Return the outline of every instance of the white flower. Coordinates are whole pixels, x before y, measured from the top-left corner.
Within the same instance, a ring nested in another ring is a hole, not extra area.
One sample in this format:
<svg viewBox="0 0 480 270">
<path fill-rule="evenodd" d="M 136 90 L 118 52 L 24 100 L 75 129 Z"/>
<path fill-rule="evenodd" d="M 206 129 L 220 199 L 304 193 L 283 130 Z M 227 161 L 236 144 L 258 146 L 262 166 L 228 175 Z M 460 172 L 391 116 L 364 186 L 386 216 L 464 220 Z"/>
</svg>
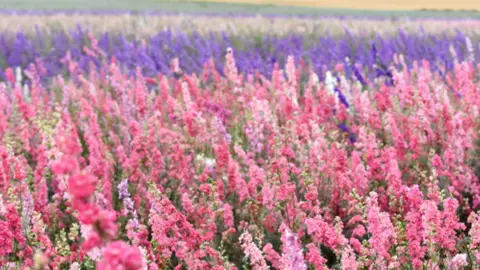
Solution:
<svg viewBox="0 0 480 270">
<path fill-rule="evenodd" d="M 148 270 L 148 269 L 147 250 L 143 247 L 139 247 L 139 249 L 142 254 L 143 263 L 141 264 L 143 265 L 142 270 Z"/>
<path fill-rule="evenodd" d="M 69 269 L 70 270 L 80 270 L 80 266 L 78 262 L 73 262 L 75 263 L 72 263 Z"/>
<path fill-rule="evenodd" d="M 452 43 L 451 45 L 450 43 L 449 50 L 453 58 L 456 63 L 458 62 L 457 54 L 455 49 Z"/>
<path fill-rule="evenodd" d="M 25 99 L 29 100 L 29 87 L 26 83 L 23 88 L 24 92 L 24 95 Z"/>
<path fill-rule="evenodd" d="M 22 78 L 22 71 L 20 67 L 18 67 L 15 69 L 16 73 L 16 82 L 19 84 L 21 84 Z"/>
<path fill-rule="evenodd" d="M 216 160 L 211 158 L 206 158 L 205 161 L 205 165 L 210 168 L 214 166 L 215 166 L 216 162 Z"/>
<path fill-rule="evenodd" d="M 469 37 L 467 36 L 466 35 L 465 40 L 468 53 L 468 60 L 472 62 L 476 59 L 475 58 L 473 46 L 471 41 Z"/>
<path fill-rule="evenodd" d="M 325 80 L 325 84 L 330 95 L 332 95 L 334 94 L 334 90 L 337 82 L 336 81 L 336 80 L 332 75 L 330 71 L 327 71 L 326 74 Z"/>
<path fill-rule="evenodd" d="M 312 74 L 312 79 L 315 86 L 318 86 L 319 82 L 319 78 L 317 74 L 315 73 Z"/>
<path fill-rule="evenodd" d="M 6 213 L 6 209 L 4 201 L 1 194 L 0 195 L 0 215 L 2 215 Z"/>
</svg>

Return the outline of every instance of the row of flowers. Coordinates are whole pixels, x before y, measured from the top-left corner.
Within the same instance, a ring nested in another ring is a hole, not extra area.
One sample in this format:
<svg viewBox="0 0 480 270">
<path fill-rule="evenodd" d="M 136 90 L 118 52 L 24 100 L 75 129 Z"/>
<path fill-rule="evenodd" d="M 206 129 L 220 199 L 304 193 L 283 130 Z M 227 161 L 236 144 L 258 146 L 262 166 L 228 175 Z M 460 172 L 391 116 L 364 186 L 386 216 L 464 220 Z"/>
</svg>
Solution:
<svg viewBox="0 0 480 270">
<path fill-rule="evenodd" d="M 346 28 L 341 35 L 324 32 L 306 34 L 294 32 L 287 35 L 278 35 L 271 33 L 265 35 L 245 34 L 235 34 L 227 32 L 203 34 L 198 31 L 191 33 L 166 29 L 144 39 L 137 39 L 118 32 L 107 32 L 96 35 L 79 26 L 69 31 L 56 30 L 51 33 L 44 33 L 39 30 L 33 36 L 24 32 L 8 33 L 0 33 L 0 79 L 5 80 L 7 75 L 3 71 L 8 67 L 25 69 L 32 61 L 38 65 L 42 81 L 46 82 L 58 75 L 68 75 L 68 67 L 64 64 L 67 56 L 76 61 L 84 73 L 89 71 L 91 62 L 99 69 L 102 63 L 97 59 L 98 54 L 90 49 L 96 47 L 103 57 L 114 58 L 124 74 L 134 75 L 139 67 L 143 76 L 154 76 L 160 73 L 172 76 L 169 64 L 174 58 L 179 58 L 186 73 L 201 73 L 212 58 L 218 72 L 223 76 L 225 51 L 226 47 L 233 47 L 238 57 L 237 66 L 240 73 L 245 74 L 259 73 L 271 78 L 276 65 L 285 66 L 288 55 L 293 55 L 298 66 L 311 66 L 322 81 L 327 71 L 343 66 L 347 80 L 358 79 L 364 82 L 373 81 L 378 75 L 378 67 L 382 66 L 400 68 L 395 56 L 402 55 L 408 69 L 412 69 L 415 61 L 429 60 L 433 72 L 440 72 L 442 76 L 454 69 L 454 63 L 463 61 L 476 62 L 480 54 L 480 35 L 469 36 L 460 31 L 453 35 L 440 35 L 422 32 L 411 32 L 400 30 L 396 33 L 382 35 L 378 34 L 356 34 Z"/>
<path fill-rule="evenodd" d="M 346 28 L 355 35 L 376 33 L 381 35 L 397 33 L 401 29 L 409 33 L 423 31 L 433 34 L 445 34 L 454 35 L 459 30 L 470 36 L 479 35 L 480 19 L 453 19 L 413 18 L 403 17 L 395 18 L 387 17 L 329 16 L 315 17 L 285 16 L 222 14 L 198 14 L 180 13 L 136 14 L 121 12 L 117 13 L 99 12 L 90 14 L 86 12 L 81 13 L 55 12 L 50 13 L 40 12 L 15 12 L 11 14 L 0 11 L 0 32 L 23 31 L 30 35 L 34 35 L 37 30 L 47 34 L 57 30 L 69 31 L 80 25 L 96 34 L 101 34 L 107 32 L 118 33 L 139 38 L 147 38 L 156 34 L 160 31 L 170 27 L 173 31 L 182 31 L 187 33 L 196 32 L 207 35 L 211 32 L 226 32 L 230 34 L 254 35 L 265 34 L 287 35 L 293 33 L 315 35 L 320 36 L 326 32 L 336 35 L 343 35 Z"/>
</svg>

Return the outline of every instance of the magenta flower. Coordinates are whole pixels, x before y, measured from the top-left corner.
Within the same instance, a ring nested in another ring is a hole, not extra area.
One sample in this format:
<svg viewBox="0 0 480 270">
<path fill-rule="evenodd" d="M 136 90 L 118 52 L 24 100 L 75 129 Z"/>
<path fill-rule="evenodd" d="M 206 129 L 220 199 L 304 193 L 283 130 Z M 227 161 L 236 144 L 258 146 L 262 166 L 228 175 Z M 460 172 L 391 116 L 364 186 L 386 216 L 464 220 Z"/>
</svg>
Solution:
<svg viewBox="0 0 480 270">
<path fill-rule="evenodd" d="M 0 258 L 4 257 L 8 255 L 12 252 L 12 240 L 14 239 L 7 222 L 3 221 L 0 220 Z"/>
<path fill-rule="evenodd" d="M 84 198 L 89 196 L 95 191 L 96 187 L 97 180 L 93 176 L 84 174 L 77 174 L 71 176 L 68 181 L 68 192 L 73 196 L 77 198 Z"/>
<path fill-rule="evenodd" d="M 98 270 L 115 270 L 119 269 L 130 270 L 138 270 L 143 269 L 143 257 L 140 251 L 137 247 L 133 247 L 128 245 L 122 241 L 116 241 L 109 244 L 103 248 L 102 257 L 101 261 L 98 264 Z"/>
</svg>

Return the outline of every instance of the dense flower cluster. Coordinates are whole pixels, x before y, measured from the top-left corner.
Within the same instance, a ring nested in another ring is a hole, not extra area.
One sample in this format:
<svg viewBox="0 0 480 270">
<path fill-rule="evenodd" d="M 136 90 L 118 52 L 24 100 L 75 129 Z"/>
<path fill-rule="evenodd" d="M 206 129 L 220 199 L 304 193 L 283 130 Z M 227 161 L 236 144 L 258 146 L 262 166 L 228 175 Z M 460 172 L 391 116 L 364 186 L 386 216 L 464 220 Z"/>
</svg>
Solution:
<svg viewBox="0 0 480 270">
<path fill-rule="evenodd" d="M 229 65 L 224 59 L 226 47 L 234 48 L 237 60 L 235 63 L 239 72 L 254 74 L 258 72 L 270 78 L 275 71 L 276 64 L 286 65 L 289 55 L 293 56 L 295 63 L 299 66 L 309 65 L 318 76 L 323 80 L 327 71 L 342 67 L 345 71 L 344 75 L 347 80 L 355 79 L 363 82 L 389 74 L 389 70 L 379 70 L 373 65 L 378 65 L 378 61 L 401 68 L 394 58 L 395 54 L 402 54 L 407 68 L 413 68 L 413 61 L 429 60 L 431 71 L 442 73 L 453 70 L 455 61 L 477 61 L 480 54 L 480 38 L 478 21 L 434 22 L 411 21 L 410 30 L 402 26 L 394 26 L 386 33 L 380 35 L 377 29 L 384 29 L 389 22 L 359 21 L 345 20 L 347 25 L 340 27 L 341 23 L 334 21 L 340 29 L 334 31 L 332 26 L 323 28 L 304 23 L 313 28 L 308 32 L 292 29 L 285 33 L 267 29 L 264 33 L 256 33 L 255 29 L 246 31 L 234 30 L 245 23 L 242 19 L 225 31 L 210 31 L 203 33 L 208 27 L 194 27 L 191 32 L 181 31 L 189 23 L 197 23 L 199 18 L 191 18 L 177 27 L 166 28 L 168 20 L 144 36 L 138 37 L 138 33 L 151 26 L 147 26 L 132 30 L 127 26 L 101 32 L 93 30 L 105 26 L 107 19 L 98 21 L 91 27 L 73 27 L 62 29 L 53 29 L 43 32 L 41 27 L 33 34 L 23 31 L 11 32 L 13 25 L 6 31 L 0 31 L 0 80 L 6 80 L 10 75 L 4 70 L 8 67 L 26 69 L 30 63 L 35 62 L 44 81 L 61 74 L 66 74 L 70 67 L 64 58 L 67 52 L 76 63 L 75 67 L 86 72 L 91 68 L 92 63 L 99 69 L 102 63 L 96 58 L 97 54 L 94 47 L 98 47 L 109 57 L 114 57 L 116 62 L 130 75 L 134 75 L 139 67 L 145 76 L 155 76 L 159 73 L 175 75 L 168 63 L 177 58 L 183 63 L 182 69 L 189 73 L 201 73 L 206 66 L 212 67 L 209 61 L 213 59 L 216 64 L 212 66 L 222 75 L 229 77 L 224 72 L 224 64 Z M 236 18 L 223 18 L 210 24 L 223 26 Z M 375 44 L 378 57 L 371 57 L 372 44 Z M 442 30 L 452 29 L 449 33 L 431 29 L 431 24 Z M 20 19 L 20 22 L 37 22 L 37 20 Z M 354 30 L 358 27 L 373 29 L 363 31 Z M 95 35 L 98 41 L 91 41 L 91 35 Z M 275 19 L 267 23 L 277 25 Z M 427 32 L 418 31 L 425 28 L 431 30 Z M 266 25 L 260 21 L 257 25 Z M 112 23 L 115 27 L 119 27 L 117 23 Z"/>
<path fill-rule="evenodd" d="M 470 62 L 456 61 L 451 71 L 433 70 L 429 61 L 415 62 L 410 69 L 402 56 L 395 56 L 396 64 L 386 68 L 379 59 L 375 78 L 369 80 L 360 69 L 345 69 L 342 64 L 320 76 L 309 65 L 295 65 L 295 57 L 289 56 L 284 70 L 275 65 L 271 78 L 261 74 L 244 74 L 237 70 L 234 50 L 227 50 L 223 77 L 211 60 L 199 75 L 183 73 L 182 61 L 172 63 L 172 76 L 158 75 L 146 78 L 139 68 L 133 76 L 123 73 L 116 61 L 105 56 L 92 36 L 92 47 L 86 50 L 100 65 L 91 64 L 86 74 L 71 57 L 64 58 L 70 72 L 67 80 L 60 76 L 46 86 L 41 80 L 42 66 L 34 63 L 23 73 L 31 82 L 22 86 L 12 68 L 8 72 L 8 79 L 0 84 L 0 266 L 63 269 L 269 269 L 401 269 L 476 268 L 480 266 L 479 178 L 476 174 L 479 158 L 475 151 L 480 128 L 479 67 Z M 373 46 L 372 57 L 380 58 Z"/>
</svg>

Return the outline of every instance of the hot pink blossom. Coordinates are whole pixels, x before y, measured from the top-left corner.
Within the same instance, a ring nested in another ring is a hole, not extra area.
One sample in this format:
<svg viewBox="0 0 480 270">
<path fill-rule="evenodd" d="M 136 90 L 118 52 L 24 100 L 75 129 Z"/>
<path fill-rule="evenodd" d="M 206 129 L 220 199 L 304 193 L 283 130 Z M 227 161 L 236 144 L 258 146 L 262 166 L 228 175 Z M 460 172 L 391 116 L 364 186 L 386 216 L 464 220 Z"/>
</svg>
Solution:
<svg viewBox="0 0 480 270">
<path fill-rule="evenodd" d="M 97 181 L 94 176 L 83 174 L 78 174 L 71 176 L 68 181 L 68 192 L 74 196 L 74 197 L 83 198 L 90 196 L 95 190 Z"/>
<path fill-rule="evenodd" d="M 7 223 L 8 222 L 2 221 L 0 219 L 0 258 L 6 256 L 10 253 L 12 252 L 12 245 L 13 235 Z M 0 260 L 1 263 L 1 258 Z"/>
<path fill-rule="evenodd" d="M 101 261 L 98 264 L 98 270 L 115 270 L 119 269 L 126 270 L 138 270 L 143 268 L 143 259 L 142 255 L 140 251 L 137 247 L 133 247 L 128 245 L 122 241 L 116 241 L 109 244 L 103 248 L 102 257 Z"/>
</svg>

